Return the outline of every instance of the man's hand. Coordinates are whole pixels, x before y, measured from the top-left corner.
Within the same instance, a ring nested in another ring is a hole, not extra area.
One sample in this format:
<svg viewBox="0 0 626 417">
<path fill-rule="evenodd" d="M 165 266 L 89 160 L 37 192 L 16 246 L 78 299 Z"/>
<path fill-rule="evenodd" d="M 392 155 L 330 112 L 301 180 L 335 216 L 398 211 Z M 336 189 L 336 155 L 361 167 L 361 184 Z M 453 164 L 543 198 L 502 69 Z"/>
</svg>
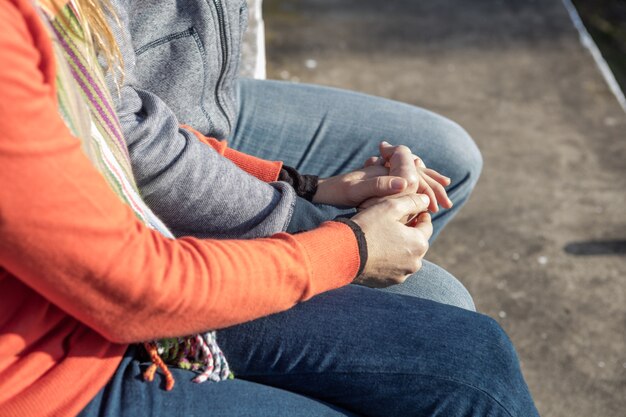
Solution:
<svg viewBox="0 0 626 417">
<path fill-rule="evenodd" d="M 379 164 L 369 166 L 355 171 L 324 179 L 319 180 L 317 191 L 312 201 L 316 203 L 331 204 L 341 206 L 345 206 L 356 207 L 366 200 L 374 198 L 380 198 L 404 192 L 407 188 L 407 182 L 403 177 L 389 175 L 389 169 Z"/>
<path fill-rule="evenodd" d="M 434 170 L 427 168 L 421 158 L 413 154 L 409 148 L 403 145 L 394 146 L 384 141 L 379 145 L 380 157 L 371 157 L 365 163 L 366 168 L 373 166 L 383 166 L 389 168 L 388 175 L 400 177 L 406 179 L 408 184 L 403 193 L 407 194 L 412 193 L 426 194 L 430 199 L 429 211 L 435 212 L 439 211 L 438 204 L 445 208 L 451 208 L 453 204 L 449 198 L 444 187 L 450 185 L 450 178 L 444 176 Z M 382 201 L 384 198 L 376 197 L 368 200 L 360 205 L 363 209 L 369 207 Z"/>
<path fill-rule="evenodd" d="M 427 196 L 420 193 L 391 197 L 382 202 L 362 211 L 351 219 L 360 226 L 365 235 L 368 251 L 367 262 L 362 274 L 355 279 L 354 283 L 372 287 L 384 287 L 401 283 L 411 274 L 416 272 L 422 267 L 422 260 L 428 249 L 428 240 L 431 236 L 433 230 L 430 216 L 426 211 L 430 202 Z M 405 225 L 407 218 L 417 215 L 410 225 Z"/>
</svg>

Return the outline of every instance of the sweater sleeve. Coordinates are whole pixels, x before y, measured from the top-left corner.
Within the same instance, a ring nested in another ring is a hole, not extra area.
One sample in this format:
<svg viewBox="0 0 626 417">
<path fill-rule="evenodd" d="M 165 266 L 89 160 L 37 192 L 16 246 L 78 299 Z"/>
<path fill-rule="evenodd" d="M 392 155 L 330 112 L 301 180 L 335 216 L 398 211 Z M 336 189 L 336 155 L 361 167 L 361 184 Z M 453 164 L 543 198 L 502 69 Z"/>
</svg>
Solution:
<svg viewBox="0 0 626 417">
<path fill-rule="evenodd" d="M 186 334 L 232 325 L 286 309 L 321 292 L 348 284 L 359 270 L 358 244 L 352 230 L 345 224 L 329 221 L 316 230 L 295 235 L 280 233 L 268 238 L 244 241 L 232 240 L 167 239 L 140 223 L 129 208 L 120 201 L 82 152 L 80 142 L 70 134 L 57 112 L 48 62 L 52 59 L 38 44 L 32 29 L 12 6 L 2 3 L 0 10 L 0 92 L 0 246 L 0 266 L 56 305 L 114 342 L 125 343 Z"/>
<path fill-rule="evenodd" d="M 177 236 L 192 235 L 200 237 L 231 238 L 250 238 L 267 236 L 287 229 L 296 196 L 294 190 L 286 184 L 278 182 L 270 184 L 278 175 L 281 163 L 264 161 L 229 150 L 222 144 L 216 141 L 208 146 L 200 141 L 192 129 L 182 127 L 172 110 L 155 94 L 137 87 L 135 74 L 136 58 L 128 28 L 129 18 L 124 2 L 120 2 L 119 14 L 121 26 L 116 24 L 112 27 L 124 59 L 124 73 L 122 85 L 118 87 L 110 76 L 107 81 L 128 147 L 134 174 L 142 196 L 148 205 Z"/>
<path fill-rule="evenodd" d="M 277 181 L 282 171 L 283 163 L 280 161 L 269 161 L 237 151 L 229 147 L 226 140 L 219 140 L 206 136 L 189 126 L 183 125 L 181 127 L 191 132 L 202 142 L 212 147 L 220 154 L 224 156 L 241 169 L 259 179 L 265 182 L 270 182 Z"/>
</svg>

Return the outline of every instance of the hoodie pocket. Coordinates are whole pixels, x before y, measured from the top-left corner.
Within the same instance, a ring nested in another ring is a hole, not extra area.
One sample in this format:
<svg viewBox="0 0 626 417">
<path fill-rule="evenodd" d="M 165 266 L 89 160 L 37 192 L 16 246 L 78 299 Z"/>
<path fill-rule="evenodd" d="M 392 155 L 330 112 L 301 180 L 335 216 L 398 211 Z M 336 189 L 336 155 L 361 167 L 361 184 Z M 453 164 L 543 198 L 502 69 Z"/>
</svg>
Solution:
<svg viewBox="0 0 626 417">
<path fill-rule="evenodd" d="M 199 35 L 193 26 L 185 30 L 167 35 L 149 42 L 136 50 L 137 83 L 139 88 L 151 91 L 160 97 L 175 113 L 180 123 L 188 124 L 202 131 L 208 132 L 212 130 L 210 111 L 206 107 L 206 101 L 204 95 L 207 89 L 206 82 L 206 53 Z"/>
</svg>

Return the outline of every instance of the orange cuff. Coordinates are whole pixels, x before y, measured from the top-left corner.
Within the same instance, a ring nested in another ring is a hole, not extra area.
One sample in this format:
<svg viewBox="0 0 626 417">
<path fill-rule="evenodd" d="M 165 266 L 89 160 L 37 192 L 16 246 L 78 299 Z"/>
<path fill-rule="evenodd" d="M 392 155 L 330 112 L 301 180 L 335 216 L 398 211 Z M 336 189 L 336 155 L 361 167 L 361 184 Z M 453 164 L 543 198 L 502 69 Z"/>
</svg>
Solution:
<svg viewBox="0 0 626 417">
<path fill-rule="evenodd" d="M 344 286 L 352 282 L 359 271 L 361 262 L 359 248 L 355 234 L 351 228 L 344 223 L 330 221 L 324 223 L 314 230 L 293 235 L 293 238 L 303 246 L 308 260 L 311 277 L 311 294 L 307 298 L 319 293 Z"/>
<path fill-rule="evenodd" d="M 224 156 L 244 171 L 265 182 L 272 182 L 277 180 L 283 165 L 282 161 L 270 161 L 255 157 L 229 148 L 225 140 L 220 141 L 214 138 L 204 136 L 199 132 L 192 128 L 186 125 L 181 125 L 181 127 L 192 132 L 202 142 L 214 148 L 219 154 Z"/>
</svg>

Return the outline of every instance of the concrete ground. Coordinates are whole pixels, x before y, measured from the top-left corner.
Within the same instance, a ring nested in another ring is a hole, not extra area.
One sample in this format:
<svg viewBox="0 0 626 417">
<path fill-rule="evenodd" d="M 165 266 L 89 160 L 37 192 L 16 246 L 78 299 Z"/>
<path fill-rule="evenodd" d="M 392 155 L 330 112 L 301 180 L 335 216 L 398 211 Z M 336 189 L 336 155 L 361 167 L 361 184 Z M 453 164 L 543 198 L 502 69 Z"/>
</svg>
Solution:
<svg viewBox="0 0 626 417">
<path fill-rule="evenodd" d="M 400 100 L 437 111 L 461 123 L 473 136 L 484 154 L 484 172 L 472 200 L 431 249 L 428 257 L 457 275 L 473 293 L 479 310 L 499 320 L 517 346 L 528 382 L 542 416 L 563 417 L 626 417 L 626 115 L 606 86 L 589 53 L 582 46 L 561 1 L 448 0 L 428 1 L 404 0 L 265 0 L 269 77 L 343 87 Z"/>
</svg>

